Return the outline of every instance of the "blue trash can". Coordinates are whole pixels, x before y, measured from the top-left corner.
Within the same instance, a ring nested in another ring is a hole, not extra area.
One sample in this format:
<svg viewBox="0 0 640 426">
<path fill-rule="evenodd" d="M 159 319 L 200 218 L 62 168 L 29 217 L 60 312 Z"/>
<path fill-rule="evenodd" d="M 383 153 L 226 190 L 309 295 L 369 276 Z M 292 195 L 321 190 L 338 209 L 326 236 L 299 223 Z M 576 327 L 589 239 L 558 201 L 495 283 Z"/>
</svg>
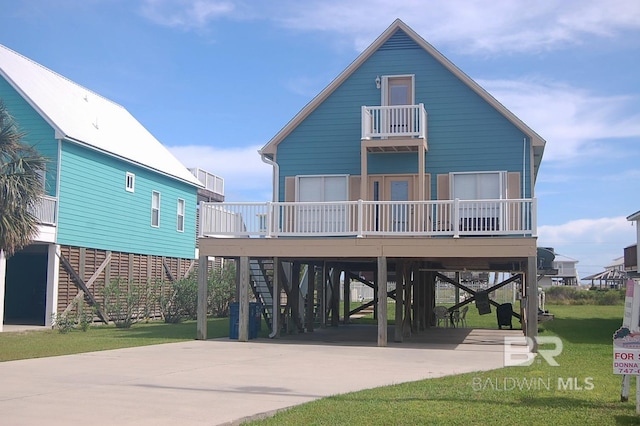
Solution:
<svg viewBox="0 0 640 426">
<path fill-rule="evenodd" d="M 250 302 L 249 307 L 249 339 L 254 339 L 258 337 L 259 331 L 261 331 L 262 309 L 262 304 L 257 302 Z M 229 335 L 230 339 L 239 339 L 239 302 L 230 303 Z"/>
</svg>

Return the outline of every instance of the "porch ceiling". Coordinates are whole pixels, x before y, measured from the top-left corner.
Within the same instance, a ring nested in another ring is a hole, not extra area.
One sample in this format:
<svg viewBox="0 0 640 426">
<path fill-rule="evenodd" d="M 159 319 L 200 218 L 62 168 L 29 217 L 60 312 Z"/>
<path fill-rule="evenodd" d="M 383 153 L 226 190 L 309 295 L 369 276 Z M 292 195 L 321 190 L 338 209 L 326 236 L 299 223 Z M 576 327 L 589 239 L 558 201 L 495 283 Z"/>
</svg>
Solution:
<svg viewBox="0 0 640 426">
<path fill-rule="evenodd" d="M 428 148 L 426 140 L 421 138 L 395 138 L 382 139 L 371 139 L 362 141 L 362 146 L 367 150 L 365 151 L 373 153 L 380 152 L 418 152 L 420 147 L 422 146 L 426 152 Z"/>
<path fill-rule="evenodd" d="M 376 238 L 199 238 L 200 255 L 231 258 L 244 256 L 262 258 L 278 257 L 284 259 L 311 259 L 321 261 L 363 263 L 374 262 L 380 255 L 390 259 L 399 258 L 424 262 L 422 267 L 438 270 L 503 270 L 508 271 L 521 269 L 529 257 L 536 257 L 536 238 L 485 238 L 481 237 L 465 238 Z"/>
</svg>

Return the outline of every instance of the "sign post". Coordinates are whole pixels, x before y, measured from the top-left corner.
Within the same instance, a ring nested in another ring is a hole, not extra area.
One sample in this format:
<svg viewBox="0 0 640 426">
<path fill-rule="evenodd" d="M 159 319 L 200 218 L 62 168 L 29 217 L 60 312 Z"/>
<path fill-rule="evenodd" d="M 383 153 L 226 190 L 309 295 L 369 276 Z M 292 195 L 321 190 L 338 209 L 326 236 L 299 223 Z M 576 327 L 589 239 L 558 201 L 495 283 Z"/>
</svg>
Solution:
<svg viewBox="0 0 640 426">
<path fill-rule="evenodd" d="M 613 338 L 613 366 L 614 374 L 619 374 L 623 375 L 622 379 L 621 394 L 621 401 L 624 402 L 628 401 L 630 390 L 630 380 L 632 375 L 640 376 L 640 284 L 631 279 L 626 282 L 625 307 L 622 327 L 615 332 Z M 640 380 L 636 377 L 636 412 L 640 414 Z"/>
</svg>

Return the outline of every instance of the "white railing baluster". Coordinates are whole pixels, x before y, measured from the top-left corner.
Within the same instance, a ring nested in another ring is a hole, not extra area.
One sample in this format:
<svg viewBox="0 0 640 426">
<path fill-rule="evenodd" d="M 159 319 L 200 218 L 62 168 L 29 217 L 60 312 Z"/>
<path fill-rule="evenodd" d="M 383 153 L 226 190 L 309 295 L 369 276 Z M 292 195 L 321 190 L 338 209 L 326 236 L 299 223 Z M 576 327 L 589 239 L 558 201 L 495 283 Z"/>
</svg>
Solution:
<svg viewBox="0 0 640 426">
<path fill-rule="evenodd" d="M 446 236 L 458 237 L 468 235 L 536 235 L 536 201 L 529 199 L 501 200 L 454 200 L 400 201 L 367 201 L 319 202 L 219 203 L 200 203 L 200 231 L 203 236 L 257 237 L 302 236 L 349 236 L 362 237 L 379 235 Z"/>
</svg>

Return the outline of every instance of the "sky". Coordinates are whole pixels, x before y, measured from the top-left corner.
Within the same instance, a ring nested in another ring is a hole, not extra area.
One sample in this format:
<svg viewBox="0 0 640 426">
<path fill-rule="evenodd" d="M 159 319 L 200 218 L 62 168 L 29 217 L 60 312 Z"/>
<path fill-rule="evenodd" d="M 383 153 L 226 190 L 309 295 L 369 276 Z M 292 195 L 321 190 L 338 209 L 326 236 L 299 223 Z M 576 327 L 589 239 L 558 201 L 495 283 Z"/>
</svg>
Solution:
<svg viewBox="0 0 640 426">
<path fill-rule="evenodd" d="M 547 141 L 535 191 L 538 204 L 538 246 L 555 248 L 556 253 L 578 260 L 580 278 L 601 271 L 636 241 L 636 228 L 625 218 L 640 209 L 640 4 L 637 0 L 545 0 L 527 3 L 509 0 L 270 0 L 1 0 L 0 43 L 123 106 L 188 167 L 199 167 L 224 178 L 226 201 L 267 201 L 271 199 L 271 167 L 261 162 L 257 151 L 399 17 Z"/>
</svg>

